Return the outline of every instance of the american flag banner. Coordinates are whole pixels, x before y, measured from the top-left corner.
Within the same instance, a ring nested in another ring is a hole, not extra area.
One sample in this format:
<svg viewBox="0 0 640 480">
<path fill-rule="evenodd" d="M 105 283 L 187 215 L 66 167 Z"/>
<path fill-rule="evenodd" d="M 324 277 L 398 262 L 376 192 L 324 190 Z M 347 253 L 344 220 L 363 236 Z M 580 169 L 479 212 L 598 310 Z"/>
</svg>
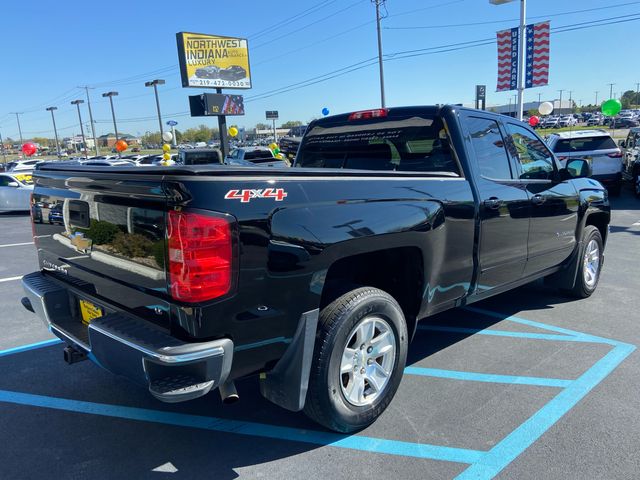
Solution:
<svg viewBox="0 0 640 480">
<path fill-rule="evenodd" d="M 526 59 L 526 67 L 525 88 L 530 88 L 548 85 L 549 73 L 550 49 L 550 21 L 538 23 L 526 26 L 526 37 L 527 41 L 526 50 L 527 54 Z"/>
<path fill-rule="evenodd" d="M 518 48 L 519 28 L 514 28 L 497 32 L 498 64 L 498 72 L 497 91 L 517 90 L 518 69 L 519 59 Z"/>
</svg>

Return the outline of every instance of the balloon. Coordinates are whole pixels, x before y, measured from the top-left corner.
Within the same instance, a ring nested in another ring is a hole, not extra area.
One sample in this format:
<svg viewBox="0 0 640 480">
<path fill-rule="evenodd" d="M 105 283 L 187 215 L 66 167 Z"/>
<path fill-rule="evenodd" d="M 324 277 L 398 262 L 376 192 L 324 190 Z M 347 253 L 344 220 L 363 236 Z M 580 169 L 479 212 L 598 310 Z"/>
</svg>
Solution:
<svg viewBox="0 0 640 480">
<path fill-rule="evenodd" d="M 325 116 L 329 115 L 330 112 L 328 108 L 326 107 L 325 106 L 322 110 L 322 114 Z"/>
<path fill-rule="evenodd" d="M 539 117 L 534 115 L 530 117 L 528 122 L 530 126 L 534 127 L 538 125 L 540 121 Z"/>
<path fill-rule="evenodd" d="M 232 126 L 232 127 L 229 128 L 228 132 L 231 137 L 236 137 L 238 134 L 238 130 L 237 128 Z"/>
<path fill-rule="evenodd" d="M 621 102 L 616 99 L 609 99 L 602 104 L 601 109 L 602 113 L 606 116 L 611 117 L 615 116 L 621 111 L 622 107 Z"/>
<path fill-rule="evenodd" d="M 162 135 L 162 139 L 166 142 L 170 142 L 173 138 L 173 134 L 170 132 L 164 132 Z"/>
<path fill-rule="evenodd" d="M 280 152 L 279 148 L 275 147 L 277 148 L 273 149 L 273 153 L 276 157 Z"/>
<path fill-rule="evenodd" d="M 27 156 L 31 156 L 35 154 L 37 150 L 36 144 L 29 142 L 22 144 L 22 152 Z"/>
<path fill-rule="evenodd" d="M 164 145 L 163 143 L 162 150 L 165 152 L 169 152 L 171 150 L 171 146 L 169 144 L 165 143 Z"/>
<path fill-rule="evenodd" d="M 283 158 L 284 160 L 284 157 L 282 153 L 279 153 L 275 155 L 275 157 L 282 160 Z"/>
<path fill-rule="evenodd" d="M 548 115 L 552 113 L 554 109 L 553 103 L 549 102 L 544 102 L 539 105 L 538 110 L 540 114 L 544 115 Z"/>
<path fill-rule="evenodd" d="M 118 152 L 122 152 L 126 150 L 128 148 L 128 144 L 123 140 L 118 140 L 115 145 L 115 147 Z"/>
<path fill-rule="evenodd" d="M 278 144 L 274 143 L 270 143 L 272 144 L 269 144 L 269 147 L 272 151 L 278 149 Z"/>
<path fill-rule="evenodd" d="M 171 159 L 171 155 L 170 154 L 165 152 L 163 155 L 163 160 L 167 161 Z"/>
</svg>

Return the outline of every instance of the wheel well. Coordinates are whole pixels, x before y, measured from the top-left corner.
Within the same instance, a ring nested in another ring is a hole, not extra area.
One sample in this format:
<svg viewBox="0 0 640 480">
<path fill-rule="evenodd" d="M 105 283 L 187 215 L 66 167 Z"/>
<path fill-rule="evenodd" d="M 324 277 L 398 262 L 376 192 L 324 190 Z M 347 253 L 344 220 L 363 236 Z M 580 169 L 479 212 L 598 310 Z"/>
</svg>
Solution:
<svg viewBox="0 0 640 480">
<path fill-rule="evenodd" d="M 422 295 L 424 280 L 423 261 L 421 251 L 416 247 L 403 247 L 350 256 L 336 261 L 328 270 L 322 294 L 320 307 L 321 309 L 343 294 L 359 286 L 369 286 L 378 288 L 390 294 L 399 304 L 403 311 L 407 323 L 408 333 L 412 336 L 422 300 Z"/>
<path fill-rule="evenodd" d="M 604 212 L 598 212 L 590 215 L 586 220 L 586 225 L 591 225 L 596 227 L 599 231 L 601 235 L 604 244 L 606 244 L 608 232 L 608 228 L 609 216 Z"/>
</svg>

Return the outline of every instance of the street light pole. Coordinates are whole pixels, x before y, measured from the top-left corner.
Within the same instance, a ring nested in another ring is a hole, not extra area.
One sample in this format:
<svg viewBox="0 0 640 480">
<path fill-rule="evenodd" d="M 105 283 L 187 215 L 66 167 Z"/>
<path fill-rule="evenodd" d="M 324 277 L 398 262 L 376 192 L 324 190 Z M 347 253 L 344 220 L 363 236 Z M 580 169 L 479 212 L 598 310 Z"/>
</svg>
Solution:
<svg viewBox="0 0 640 480">
<path fill-rule="evenodd" d="M 70 102 L 72 105 L 76 105 L 77 109 L 80 126 L 81 133 L 83 146 L 85 153 L 85 158 L 88 159 L 88 150 L 84 133 L 84 128 L 83 128 L 81 115 L 80 108 L 80 104 L 84 103 L 84 100 L 78 99 Z"/>
<path fill-rule="evenodd" d="M 381 107 L 384 108 L 386 107 L 385 93 L 384 76 L 383 59 L 382 46 L 381 27 L 380 4 L 384 5 L 385 0 L 371 0 L 375 3 L 376 11 L 377 36 L 378 52 L 378 57 L 379 69 L 380 83 L 381 103 Z"/>
<path fill-rule="evenodd" d="M 1 133 L 0 134 L 0 148 L 2 151 L 3 158 L 5 166 L 6 166 L 7 162 L 6 154 L 3 139 Z"/>
<path fill-rule="evenodd" d="M 573 113 L 573 106 L 572 95 L 573 91 L 569 91 L 569 99 L 570 103 L 571 113 Z"/>
<path fill-rule="evenodd" d="M 165 80 L 160 79 L 156 79 L 152 81 L 145 82 L 145 86 L 148 87 L 153 86 L 154 90 L 155 97 L 158 117 L 160 132 L 161 143 L 163 140 L 163 126 L 162 122 L 161 115 L 159 100 L 157 86 L 165 84 Z"/>
<path fill-rule="evenodd" d="M 21 112 L 10 112 L 16 115 L 17 124 L 19 132 L 20 142 L 21 147 L 24 143 L 22 134 L 21 127 L 19 119 L 19 115 L 23 113 Z M 21 153 L 21 158 L 24 158 L 24 153 Z"/>
<path fill-rule="evenodd" d="M 613 83 L 610 83 L 608 84 L 610 87 L 610 93 L 609 97 L 610 99 L 613 98 L 613 86 L 617 84 Z"/>
<path fill-rule="evenodd" d="M 637 108 L 640 104 L 640 83 L 636 83 L 636 102 L 635 104 Z"/>
<path fill-rule="evenodd" d="M 53 123 L 56 146 L 56 147 L 58 159 L 61 159 L 61 153 L 58 136 L 56 124 L 54 114 L 54 110 L 57 110 L 57 107 L 53 106 L 50 107 L 47 107 L 46 110 L 51 112 L 52 119 Z"/>
<path fill-rule="evenodd" d="M 595 104 L 597 107 L 598 103 L 598 99 L 599 91 L 595 91 Z"/>
<path fill-rule="evenodd" d="M 563 109 L 562 108 L 562 97 L 564 90 L 562 89 L 560 90 L 558 90 L 560 95 L 559 100 L 559 110 Z"/>
<path fill-rule="evenodd" d="M 118 92 L 114 91 L 110 91 L 102 94 L 103 97 L 107 97 L 109 98 L 112 116 L 114 127 L 114 131 L 116 142 L 117 143 L 119 139 L 118 134 L 116 120 L 112 97 L 118 95 Z M 107 140 L 107 147 L 108 145 L 108 138 Z"/>
</svg>

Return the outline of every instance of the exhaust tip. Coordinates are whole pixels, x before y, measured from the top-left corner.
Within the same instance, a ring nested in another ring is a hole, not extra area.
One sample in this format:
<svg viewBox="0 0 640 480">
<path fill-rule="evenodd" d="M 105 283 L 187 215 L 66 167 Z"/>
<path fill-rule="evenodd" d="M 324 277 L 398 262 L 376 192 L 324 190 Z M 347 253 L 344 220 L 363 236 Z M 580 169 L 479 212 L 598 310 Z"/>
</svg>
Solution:
<svg viewBox="0 0 640 480">
<path fill-rule="evenodd" d="M 233 381 L 229 381 L 220 385 L 219 390 L 221 397 L 223 405 L 230 405 L 237 402 L 239 400 L 239 396 L 236 389 L 235 385 Z"/>
</svg>

